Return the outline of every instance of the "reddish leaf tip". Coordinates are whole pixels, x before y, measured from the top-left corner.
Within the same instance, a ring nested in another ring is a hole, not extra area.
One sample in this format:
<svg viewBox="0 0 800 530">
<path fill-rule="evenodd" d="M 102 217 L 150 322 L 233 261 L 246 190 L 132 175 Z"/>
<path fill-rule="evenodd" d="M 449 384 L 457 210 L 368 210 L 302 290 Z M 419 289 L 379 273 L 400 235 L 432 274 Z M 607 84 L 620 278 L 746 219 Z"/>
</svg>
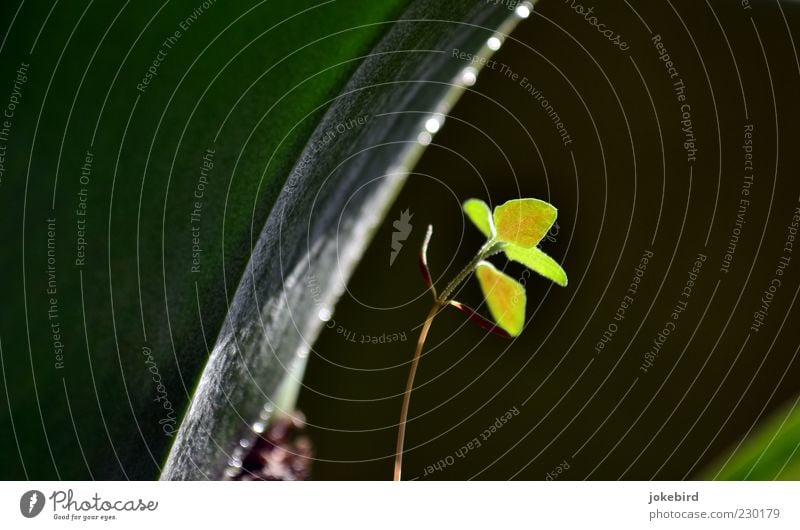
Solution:
<svg viewBox="0 0 800 530">
<path fill-rule="evenodd" d="M 494 334 L 508 339 L 512 338 L 510 334 L 505 331 L 494 323 L 485 318 L 475 311 L 466 305 L 456 301 L 451 301 L 448 303 L 468 316 L 472 322 L 484 329 Z"/>
</svg>

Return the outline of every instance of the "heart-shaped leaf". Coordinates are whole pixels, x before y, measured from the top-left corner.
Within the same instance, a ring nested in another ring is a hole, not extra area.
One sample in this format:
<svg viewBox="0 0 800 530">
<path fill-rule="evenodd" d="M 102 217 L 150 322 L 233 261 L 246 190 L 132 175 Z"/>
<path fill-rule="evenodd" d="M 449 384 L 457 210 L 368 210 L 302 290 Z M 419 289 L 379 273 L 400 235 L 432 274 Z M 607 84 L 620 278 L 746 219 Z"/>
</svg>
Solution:
<svg viewBox="0 0 800 530">
<path fill-rule="evenodd" d="M 489 309 L 497 325 L 513 337 L 518 336 L 523 329 L 525 318 L 526 295 L 523 286 L 512 278 L 498 270 L 490 263 L 485 261 L 478 264 L 475 271 Z"/>
<path fill-rule="evenodd" d="M 560 286 L 564 287 L 568 284 L 568 279 L 566 274 L 562 267 L 551 257 L 537 247 L 525 248 L 510 244 L 504 248 L 505 255 L 511 260 L 522 264 L 544 277 L 551 280 Z"/>
<path fill-rule="evenodd" d="M 494 224 L 496 228 L 498 240 L 514 244 L 520 247 L 527 248 L 535 247 L 543 238 L 554 224 L 557 216 L 557 209 L 545 201 L 527 198 L 511 200 L 496 208 L 494 214 Z"/>
<path fill-rule="evenodd" d="M 491 238 L 495 236 L 495 228 L 491 211 L 489 207 L 485 202 L 478 199 L 470 199 L 463 203 L 463 210 L 467 216 L 472 222 L 487 238 Z"/>
</svg>

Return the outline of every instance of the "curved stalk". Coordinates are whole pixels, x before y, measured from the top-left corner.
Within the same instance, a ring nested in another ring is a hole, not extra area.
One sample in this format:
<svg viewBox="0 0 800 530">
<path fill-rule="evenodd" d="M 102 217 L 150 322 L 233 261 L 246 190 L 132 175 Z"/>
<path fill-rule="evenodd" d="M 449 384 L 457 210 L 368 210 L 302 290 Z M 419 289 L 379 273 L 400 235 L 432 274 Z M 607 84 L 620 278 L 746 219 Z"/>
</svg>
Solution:
<svg viewBox="0 0 800 530">
<path fill-rule="evenodd" d="M 431 309 L 424 323 L 420 333 L 411 366 L 404 395 L 398 431 L 395 459 L 394 476 L 394 481 L 399 481 L 401 477 L 403 450 L 407 419 L 410 402 L 411 392 L 413 388 L 415 377 L 421 354 L 428 333 L 434 318 L 442 305 L 437 301 Z"/>
<path fill-rule="evenodd" d="M 401 477 L 403 450 L 406 426 L 411 394 L 422 350 L 433 320 L 440 309 L 450 303 L 449 297 L 472 273 L 480 261 L 500 251 L 502 245 L 491 238 L 479 251 L 476 255 L 443 290 L 440 296 L 436 297 L 436 291 L 431 282 L 428 286 L 434 294 L 435 301 L 422 327 L 410 369 L 403 400 L 399 425 L 395 457 L 394 480 L 399 481 Z M 430 278 L 427 263 L 427 248 L 432 232 L 430 225 L 420 254 L 420 264 L 426 279 Z"/>
</svg>

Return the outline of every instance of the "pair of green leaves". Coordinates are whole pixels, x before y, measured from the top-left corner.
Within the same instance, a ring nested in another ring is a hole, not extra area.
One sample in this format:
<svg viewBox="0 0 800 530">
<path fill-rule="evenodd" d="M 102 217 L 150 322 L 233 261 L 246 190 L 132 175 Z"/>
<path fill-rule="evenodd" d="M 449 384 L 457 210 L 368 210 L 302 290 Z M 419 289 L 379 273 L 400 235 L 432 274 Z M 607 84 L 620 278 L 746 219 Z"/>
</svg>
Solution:
<svg viewBox="0 0 800 530">
<path fill-rule="evenodd" d="M 511 260 L 520 263 L 535 272 L 561 286 L 566 286 L 568 282 L 567 275 L 560 265 L 537 246 L 555 223 L 558 211 L 550 204 L 539 199 L 514 199 L 499 206 L 492 212 L 486 203 L 477 199 L 470 199 L 464 203 L 463 210 L 472 223 L 487 237 L 489 254 L 499 249 Z M 489 262 L 482 259 L 475 265 L 475 273 L 492 316 L 497 326 L 512 337 L 518 336 L 524 328 L 526 300 L 525 289 L 518 281 L 498 270 Z M 474 319 L 478 316 L 461 304 L 455 302 L 456 307 L 467 312 Z"/>
</svg>

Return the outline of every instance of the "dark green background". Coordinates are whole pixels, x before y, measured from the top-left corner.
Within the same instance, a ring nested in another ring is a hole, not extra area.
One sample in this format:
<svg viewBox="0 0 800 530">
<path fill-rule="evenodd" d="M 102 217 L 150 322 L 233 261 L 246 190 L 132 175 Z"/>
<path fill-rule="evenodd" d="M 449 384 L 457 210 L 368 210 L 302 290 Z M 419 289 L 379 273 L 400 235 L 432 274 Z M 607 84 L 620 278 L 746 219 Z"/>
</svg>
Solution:
<svg viewBox="0 0 800 530">
<path fill-rule="evenodd" d="M 336 95 L 388 25 L 376 24 L 399 15 L 406 1 L 364 2 L 216 2 L 186 30 L 179 26 L 202 2 L 185 0 L 158 2 L 24 2 L 2 2 L 3 31 L 11 27 L 0 58 L 3 107 L 20 61 L 31 64 L 8 146 L 5 177 L 0 189 L 0 224 L 2 237 L 0 325 L 4 369 L 1 441 L 4 457 L 3 478 L 115 478 L 156 479 L 171 441 L 158 422 L 167 418 L 142 348 L 150 348 L 173 409 L 181 415 L 217 335 L 256 238 L 299 153 L 325 109 L 317 107 Z M 65 360 L 63 370 L 55 370 L 46 292 L 47 217 L 57 217 L 57 282 Z M 86 151 L 91 148 L 95 154 L 88 194 L 88 254 L 83 271 L 74 265 L 79 178 Z M 209 173 L 202 212 L 202 272 L 192 273 L 192 227 L 189 220 L 205 152 L 215 149 L 215 168 Z M 155 77 L 143 94 L 136 87 L 176 29 L 183 35 L 164 55 Z"/>
</svg>

